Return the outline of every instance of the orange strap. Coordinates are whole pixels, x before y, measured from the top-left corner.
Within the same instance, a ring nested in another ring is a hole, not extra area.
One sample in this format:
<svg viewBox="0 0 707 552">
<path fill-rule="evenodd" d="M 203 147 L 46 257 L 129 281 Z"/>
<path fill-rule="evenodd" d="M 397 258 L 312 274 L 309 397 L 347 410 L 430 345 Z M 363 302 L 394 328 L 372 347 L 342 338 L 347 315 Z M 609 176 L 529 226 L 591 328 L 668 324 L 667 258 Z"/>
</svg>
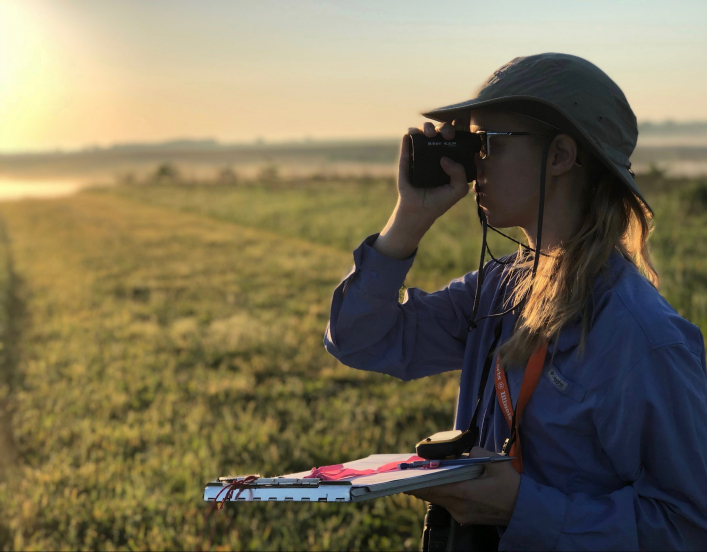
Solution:
<svg viewBox="0 0 707 552">
<path fill-rule="evenodd" d="M 534 391 L 541 375 L 547 351 L 548 343 L 546 342 L 530 357 L 524 375 L 519 396 L 516 404 L 515 419 L 515 437 L 508 455 L 516 457 L 511 463 L 518 473 L 523 473 L 522 455 L 519 434 L 519 426 L 523 411 Z M 513 424 L 514 416 L 509 388 L 499 354 L 495 367 L 495 375 L 494 380 L 497 398 L 499 404 L 513 435 Z"/>
</svg>

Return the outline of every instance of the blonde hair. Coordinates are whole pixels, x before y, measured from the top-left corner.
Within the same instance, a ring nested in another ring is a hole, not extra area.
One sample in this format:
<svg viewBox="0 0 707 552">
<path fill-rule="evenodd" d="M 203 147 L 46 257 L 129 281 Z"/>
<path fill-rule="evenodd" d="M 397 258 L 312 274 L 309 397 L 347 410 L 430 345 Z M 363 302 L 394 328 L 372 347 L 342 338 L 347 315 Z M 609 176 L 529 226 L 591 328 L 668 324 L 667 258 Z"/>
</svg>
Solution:
<svg viewBox="0 0 707 552">
<path fill-rule="evenodd" d="M 612 252 L 617 250 L 638 269 L 643 276 L 657 289 L 658 276 L 650 257 L 647 242 L 653 230 L 652 215 L 639 199 L 615 176 L 596 159 L 590 159 L 586 174 L 589 183 L 594 183 L 594 187 L 587 186 L 586 209 L 583 224 L 575 236 L 559 247 L 547 252 L 549 256 L 541 256 L 535 278 L 531 279 L 534 253 L 523 253 L 520 249 L 511 267 L 511 274 L 518 272 L 517 281 L 508 303 L 517 305 L 527 295 L 513 335 L 498 349 L 506 367 L 524 366 L 530 356 L 543 342 L 557 338 L 562 328 L 581 319 L 580 356 L 584 353 L 587 335 L 592 325 L 592 304 L 594 283 L 608 266 L 607 262 Z"/>
</svg>

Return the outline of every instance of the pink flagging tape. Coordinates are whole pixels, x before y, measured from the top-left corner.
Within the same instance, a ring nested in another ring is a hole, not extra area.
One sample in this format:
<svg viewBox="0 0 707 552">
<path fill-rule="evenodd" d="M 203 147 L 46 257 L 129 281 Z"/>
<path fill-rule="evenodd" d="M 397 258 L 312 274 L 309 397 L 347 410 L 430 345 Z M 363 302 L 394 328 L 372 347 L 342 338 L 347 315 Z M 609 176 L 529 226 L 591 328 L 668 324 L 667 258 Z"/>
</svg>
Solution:
<svg viewBox="0 0 707 552">
<path fill-rule="evenodd" d="M 316 468 L 312 468 L 310 474 L 303 477 L 312 478 L 317 478 L 327 481 L 333 481 L 345 479 L 353 477 L 363 476 L 399 470 L 399 464 L 403 462 L 407 463 L 411 462 L 425 460 L 417 455 L 412 455 L 407 460 L 401 461 L 397 461 L 386 464 L 376 469 L 369 469 L 361 470 L 349 468 L 345 468 L 343 464 L 333 465 Z"/>
</svg>

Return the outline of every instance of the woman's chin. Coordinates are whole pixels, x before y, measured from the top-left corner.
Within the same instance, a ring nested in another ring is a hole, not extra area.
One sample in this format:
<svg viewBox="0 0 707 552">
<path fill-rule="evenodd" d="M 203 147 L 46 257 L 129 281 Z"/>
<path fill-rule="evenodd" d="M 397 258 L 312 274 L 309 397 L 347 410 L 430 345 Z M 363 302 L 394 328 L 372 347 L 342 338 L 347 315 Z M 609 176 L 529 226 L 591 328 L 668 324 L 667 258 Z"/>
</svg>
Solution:
<svg viewBox="0 0 707 552">
<path fill-rule="evenodd" d="M 489 209 L 483 196 L 480 199 L 477 195 L 476 200 L 477 204 L 482 210 L 487 220 L 487 223 L 494 226 L 496 225 L 492 222 L 493 216 L 493 212 Z"/>
<path fill-rule="evenodd" d="M 487 224 L 496 228 L 509 228 L 515 225 L 505 218 L 498 216 L 498 212 L 493 209 L 491 209 L 482 203 L 481 202 L 480 206 L 483 211 L 487 221 Z"/>
</svg>

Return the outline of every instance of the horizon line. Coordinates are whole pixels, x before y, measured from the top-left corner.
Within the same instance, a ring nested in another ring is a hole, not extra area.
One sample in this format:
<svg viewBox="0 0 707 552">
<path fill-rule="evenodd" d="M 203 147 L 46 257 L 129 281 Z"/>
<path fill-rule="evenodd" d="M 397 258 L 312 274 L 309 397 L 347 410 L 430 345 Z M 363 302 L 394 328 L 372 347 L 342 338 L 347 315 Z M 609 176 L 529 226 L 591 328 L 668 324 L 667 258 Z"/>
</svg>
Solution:
<svg viewBox="0 0 707 552">
<path fill-rule="evenodd" d="M 96 143 L 77 147 L 62 147 L 38 149 L 6 150 L 0 150 L 0 156 L 47 155 L 72 154 L 138 148 L 154 148 L 174 146 L 202 146 L 223 148 L 238 147 L 259 147 L 268 146 L 341 144 L 348 143 L 397 141 L 401 137 L 397 136 L 341 137 L 306 137 L 278 139 L 270 139 L 260 136 L 250 141 L 227 141 L 213 137 L 194 137 L 180 136 L 151 141 L 122 141 L 101 145 Z M 666 119 L 662 121 L 646 121 L 638 123 L 638 128 L 655 132 L 667 127 L 674 131 L 687 130 L 695 130 L 707 132 L 707 120 L 693 120 L 679 121 L 672 119 Z"/>
</svg>

